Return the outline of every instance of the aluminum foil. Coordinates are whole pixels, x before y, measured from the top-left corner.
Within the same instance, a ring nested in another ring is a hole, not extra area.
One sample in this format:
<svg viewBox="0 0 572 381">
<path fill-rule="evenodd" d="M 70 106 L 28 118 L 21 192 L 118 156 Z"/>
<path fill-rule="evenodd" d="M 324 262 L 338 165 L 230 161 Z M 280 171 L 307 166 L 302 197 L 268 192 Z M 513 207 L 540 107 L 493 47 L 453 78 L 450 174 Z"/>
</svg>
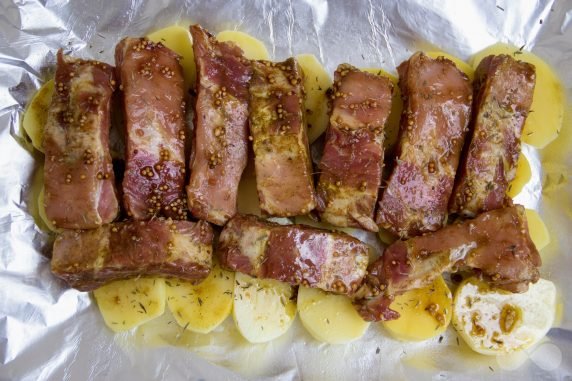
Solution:
<svg viewBox="0 0 572 381">
<path fill-rule="evenodd" d="M 32 152 L 20 133 L 20 119 L 32 93 L 53 74 L 56 50 L 61 47 L 77 56 L 94 58 L 112 63 L 115 44 L 126 35 L 143 35 L 168 25 L 198 23 L 215 32 L 227 29 L 242 30 L 264 41 L 275 60 L 301 53 L 314 53 L 331 73 L 341 61 L 364 67 L 381 67 L 391 72 L 415 50 L 441 50 L 465 59 L 499 40 L 537 53 L 553 66 L 565 85 L 568 99 L 572 99 L 572 1 L 529 1 L 489 0 L 457 1 L 401 0 L 348 2 L 319 0 L 260 1 L 140 0 L 124 1 L 0 0 L 0 380 L 153 380 L 274 379 L 283 380 L 456 379 L 524 379 L 563 380 L 572 378 L 572 278 L 567 274 L 572 267 L 572 223 L 570 174 L 572 166 L 572 124 L 569 112 L 561 135 L 548 152 L 525 147 L 524 152 L 532 164 L 533 177 L 516 201 L 540 211 L 552 235 L 552 242 L 543 252 L 543 276 L 556 282 L 560 292 L 562 316 L 543 342 L 531 349 L 508 358 L 485 357 L 471 353 L 450 328 L 444 336 L 422 343 L 402 343 L 389 338 L 380 325 L 372 324 L 364 337 L 355 343 L 334 346 L 318 343 L 305 332 L 298 319 L 286 335 L 270 343 L 251 345 L 239 336 L 230 318 L 211 335 L 198 335 L 181 330 L 168 314 L 132 332 L 115 336 L 105 326 L 90 295 L 69 289 L 49 273 L 50 237 L 38 228 L 32 216 L 35 174 L 42 156 Z"/>
</svg>

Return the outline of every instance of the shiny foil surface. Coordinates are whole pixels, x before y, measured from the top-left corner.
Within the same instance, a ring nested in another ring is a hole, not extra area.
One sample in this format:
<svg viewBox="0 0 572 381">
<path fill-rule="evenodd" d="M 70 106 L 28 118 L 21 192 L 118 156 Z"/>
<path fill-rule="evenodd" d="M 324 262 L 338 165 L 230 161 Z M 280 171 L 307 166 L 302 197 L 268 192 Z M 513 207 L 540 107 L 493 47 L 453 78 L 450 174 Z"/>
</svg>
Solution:
<svg viewBox="0 0 572 381">
<path fill-rule="evenodd" d="M 417 50 L 440 50 L 464 59 L 499 40 L 534 52 L 550 64 L 560 77 L 570 101 L 572 91 L 572 1 L 451 0 L 447 1 L 412 0 L 360 1 L 294 0 L 257 1 L 137 0 L 130 1 L 0 0 L 0 380 L 240 380 L 244 379 L 311 380 L 417 380 L 421 379 L 452 380 L 565 380 L 572 379 L 572 257 L 572 186 L 569 180 L 572 170 L 572 124 L 569 104 L 561 136 L 545 150 L 522 147 L 531 164 L 533 177 L 515 201 L 540 212 L 551 234 L 552 243 L 543 250 L 542 276 L 557 283 L 561 311 L 554 327 L 539 345 L 509 358 L 486 357 L 472 353 L 450 326 L 444 335 L 425 342 L 400 342 L 389 337 L 379 324 L 372 324 L 362 339 L 345 345 L 320 344 L 309 336 L 298 319 L 285 335 L 267 344 L 248 344 L 238 333 L 231 318 L 209 336 L 185 332 L 166 315 L 132 332 L 115 335 L 105 326 L 91 295 L 70 289 L 50 274 L 49 263 L 52 238 L 37 227 L 31 212 L 36 201 L 32 196 L 42 155 L 32 150 L 20 131 L 21 117 L 32 94 L 54 74 L 56 50 L 63 46 L 66 53 L 113 63 L 114 46 L 125 36 L 139 36 L 173 24 L 199 23 L 214 33 L 230 29 L 244 31 L 264 41 L 275 61 L 303 53 L 314 53 L 331 75 L 338 64 L 344 62 L 360 67 L 381 67 L 394 74 L 396 66 Z M 365 233 L 360 238 L 371 242 L 373 237 Z"/>
</svg>

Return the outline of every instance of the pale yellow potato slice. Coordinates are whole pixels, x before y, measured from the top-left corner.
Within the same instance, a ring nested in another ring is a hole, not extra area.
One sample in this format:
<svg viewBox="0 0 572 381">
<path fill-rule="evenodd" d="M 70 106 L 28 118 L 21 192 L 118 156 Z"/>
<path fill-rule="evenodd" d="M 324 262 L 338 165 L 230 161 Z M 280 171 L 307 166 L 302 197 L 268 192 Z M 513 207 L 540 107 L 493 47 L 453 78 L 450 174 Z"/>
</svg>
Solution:
<svg viewBox="0 0 572 381">
<path fill-rule="evenodd" d="M 391 303 L 390 308 L 398 312 L 400 315 L 399 319 L 381 322 L 385 329 L 395 338 L 406 341 L 419 341 L 426 340 L 441 334 L 445 331 L 450 323 L 452 315 L 452 294 L 442 276 L 435 279 L 431 285 L 420 289 L 411 290 L 395 297 L 395 300 Z"/>
<path fill-rule="evenodd" d="M 439 51 L 432 51 L 430 52 L 426 52 L 426 55 L 430 57 L 435 59 L 439 57 L 443 57 L 450 60 L 454 62 L 458 69 L 465 73 L 471 82 L 473 81 L 474 77 L 474 68 L 470 65 L 461 59 L 449 54 Z"/>
<path fill-rule="evenodd" d="M 487 355 L 493 355 L 506 354 L 531 347 L 544 337 L 554 322 L 556 307 L 556 288 L 552 282 L 542 279 L 534 284 L 530 284 L 527 293 L 512 293 L 491 288 L 485 283 L 473 278 L 464 281 L 458 288 L 455 293 L 453 309 L 453 326 L 470 348 L 479 353 Z"/>
<path fill-rule="evenodd" d="M 27 135 L 30 139 L 34 148 L 44 153 L 43 146 L 43 140 L 45 125 L 47 121 L 48 114 L 48 110 L 50 106 L 54 87 L 54 80 L 52 79 L 43 84 L 32 98 L 24 114 L 22 122 L 22 126 Z"/>
<path fill-rule="evenodd" d="M 525 155 L 521 154 L 518 159 L 515 177 L 509 185 L 507 189 L 507 195 L 512 198 L 518 195 L 531 178 L 532 174 L 530 165 Z"/>
<path fill-rule="evenodd" d="M 189 29 L 186 27 L 174 25 L 156 31 L 148 35 L 147 38 L 152 41 L 157 43 L 160 42 L 164 45 L 178 54 L 181 58 L 180 63 L 183 69 L 185 83 L 185 87 L 188 89 L 195 86 L 196 78 L 196 68 L 192 43 L 192 38 Z"/>
<path fill-rule="evenodd" d="M 306 330 L 318 341 L 334 344 L 346 343 L 358 339 L 363 336 L 370 324 L 362 319 L 352 304 L 349 298 L 345 296 L 327 293 L 322 290 L 300 286 L 298 293 L 297 305 L 301 321 Z"/>
<path fill-rule="evenodd" d="M 116 332 L 126 331 L 131 329 L 155 318 L 163 314 L 165 309 L 166 295 L 165 281 L 161 278 L 136 278 L 134 279 L 122 280 L 114 281 L 97 289 L 93 292 L 101 314 L 107 326 L 112 330 Z"/>
<path fill-rule="evenodd" d="M 271 341 L 285 334 L 293 323 L 296 313 L 296 305 L 293 300 L 293 288 L 288 284 L 273 280 L 265 279 L 257 279 L 241 273 L 235 274 L 233 317 L 238 330 L 245 339 L 252 343 L 259 343 Z"/>
<path fill-rule="evenodd" d="M 305 103 L 308 140 L 311 145 L 319 136 L 323 134 L 327 127 L 329 122 L 328 109 L 328 102 L 326 94 L 327 90 L 332 86 L 332 80 L 322 65 L 314 55 L 309 54 L 296 55 L 296 59 L 302 68 L 304 75 L 304 89 L 306 93 Z"/>
<path fill-rule="evenodd" d="M 263 42 L 249 35 L 249 34 L 237 31 L 227 30 L 221 32 L 216 35 L 216 39 L 223 42 L 228 41 L 233 42 L 242 49 L 245 57 L 251 60 L 269 60 L 270 58 L 269 54 Z"/>
<path fill-rule="evenodd" d="M 167 304 L 175 319 L 180 326 L 197 333 L 208 333 L 217 327 L 230 315 L 232 308 L 234 281 L 234 273 L 222 269 L 217 265 L 215 265 L 206 279 L 200 283 L 195 285 L 187 281 L 176 279 L 166 280 Z"/>
<path fill-rule="evenodd" d="M 550 243 L 550 235 L 546 226 L 538 213 L 534 210 L 530 209 L 526 209 L 525 211 L 528 225 L 529 233 L 532 240 L 536 247 L 539 251 L 545 247 Z"/>
<path fill-rule="evenodd" d="M 522 132 L 522 141 L 535 147 L 540 149 L 545 147 L 559 135 L 562 126 L 565 106 L 565 94 L 564 89 L 558 77 L 548 64 L 539 57 L 532 53 L 523 50 L 517 47 L 502 43 L 498 43 L 487 48 L 482 51 L 475 54 L 471 60 L 473 68 L 476 68 L 482 59 L 489 55 L 507 54 L 513 56 L 515 59 L 531 63 L 536 67 L 536 83 L 531 107 L 531 111 L 528 116 Z"/>
</svg>

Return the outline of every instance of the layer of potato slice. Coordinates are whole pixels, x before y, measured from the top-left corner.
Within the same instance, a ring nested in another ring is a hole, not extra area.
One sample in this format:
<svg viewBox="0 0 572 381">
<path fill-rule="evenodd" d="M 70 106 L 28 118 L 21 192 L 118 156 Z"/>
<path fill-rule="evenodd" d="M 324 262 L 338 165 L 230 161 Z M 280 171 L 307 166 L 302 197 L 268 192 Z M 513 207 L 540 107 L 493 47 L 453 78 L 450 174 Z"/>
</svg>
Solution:
<svg viewBox="0 0 572 381">
<path fill-rule="evenodd" d="M 270 58 L 269 54 L 263 42 L 246 33 L 237 31 L 226 30 L 216 34 L 216 39 L 219 41 L 229 41 L 233 42 L 243 50 L 245 57 L 251 60 L 269 60 Z"/>
<path fill-rule="evenodd" d="M 52 79 L 43 84 L 32 98 L 24 114 L 22 121 L 22 126 L 27 135 L 30 139 L 34 148 L 42 152 L 44 151 L 42 145 L 45 125 L 47 120 L 48 112 L 51 102 L 54 86 L 54 80 Z"/>
<path fill-rule="evenodd" d="M 318 289 L 310 288 L 301 286 L 298 292 L 297 305 L 300 318 L 303 325 L 306 329 L 316 340 L 332 344 L 337 344 L 346 343 L 360 338 L 366 331 L 370 324 L 361 318 L 352 304 L 349 298 L 345 296 L 328 293 Z"/>
<path fill-rule="evenodd" d="M 536 247 L 539 251 L 545 247 L 550 243 L 550 236 L 547 228 L 545 224 L 538 213 L 534 210 L 530 209 L 525 210 L 528 226 L 530 236 Z"/>
<path fill-rule="evenodd" d="M 447 328 L 450 323 L 452 314 L 452 294 L 442 276 L 434 280 L 432 284 L 423 288 L 408 291 L 402 295 L 396 296 L 390 307 L 399 313 L 400 317 L 395 320 L 385 321 L 382 323 L 386 330 L 394 337 L 401 340 L 410 341 L 417 341 L 426 340 L 443 333 Z"/>
<path fill-rule="evenodd" d="M 273 280 L 265 279 L 257 279 L 241 273 L 235 274 L 233 317 L 237 328 L 243 337 L 251 343 L 260 343 L 270 341 L 286 333 L 294 321 L 296 313 L 296 305 L 293 300 L 294 290 L 290 285 Z"/>
<path fill-rule="evenodd" d="M 198 284 L 193 284 L 187 281 L 176 279 L 170 280 L 166 280 L 167 304 L 174 317 L 179 325 L 191 331 L 199 333 L 208 333 L 220 325 L 230 314 L 232 309 L 233 301 L 232 294 L 234 282 L 234 273 L 222 269 L 217 265 L 215 265 L 206 279 Z"/>
<path fill-rule="evenodd" d="M 112 330 L 116 332 L 126 331 L 157 317 L 163 314 L 165 309 L 166 295 L 165 281 L 161 278 L 137 278 L 133 279 L 114 281 L 95 290 L 93 293 L 102 316 L 107 326 Z"/>
<path fill-rule="evenodd" d="M 439 57 L 443 57 L 450 60 L 454 62 L 458 69 L 466 74 L 470 81 L 473 81 L 474 77 L 474 68 L 466 62 L 457 57 L 444 52 L 438 51 L 430 51 L 425 54 L 430 57 L 435 59 Z"/>
<path fill-rule="evenodd" d="M 304 89 L 306 93 L 305 104 L 308 139 L 310 144 L 314 142 L 319 136 L 323 134 L 327 127 L 329 122 L 328 109 L 328 102 L 326 94 L 327 90 L 332 86 L 332 80 L 318 59 L 313 54 L 302 54 L 295 57 L 302 68 L 304 73 Z"/>
<path fill-rule="evenodd" d="M 565 106 L 565 94 L 564 89 L 558 77 L 546 62 L 534 54 L 517 47 L 502 43 L 497 43 L 475 54 L 472 58 L 471 62 L 473 67 L 476 68 L 482 59 L 489 55 L 507 54 L 513 56 L 515 59 L 531 63 L 536 67 L 536 82 L 531 110 L 528 116 L 522 132 L 522 141 L 528 144 L 540 149 L 545 147 L 558 136 L 562 125 Z"/>
<path fill-rule="evenodd" d="M 532 174 L 531 168 L 529 163 L 525 155 L 521 153 L 518 160 L 517 165 L 515 177 L 508 187 L 507 191 L 507 195 L 512 198 L 518 195 L 531 178 Z"/>
<path fill-rule="evenodd" d="M 554 320 L 556 308 L 556 288 L 552 282 L 542 279 L 535 284 L 530 284 L 527 293 L 514 293 L 490 288 L 487 284 L 474 278 L 468 278 L 456 290 L 453 308 L 453 326 L 471 349 L 481 354 L 490 355 L 506 354 L 515 351 L 529 348 L 543 338 L 551 327 Z"/>
<path fill-rule="evenodd" d="M 192 43 L 192 38 L 189 29 L 185 27 L 177 25 L 173 25 L 156 31 L 148 35 L 147 38 L 154 42 L 160 42 L 164 45 L 178 54 L 181 58 L 180 63 L 183 69 L 185 83 L 185 87 L 188 89 L 195 86 L 196 78 L 196 68 Z"/>
<path fill-rule="evenodd" d="M 45 194 L 44 186 L 42 184 L 42 187 L 39 193 L 38 199 L 37 201 L 38 215 L 42 221 L 49 230 L 53 232 L 58 232 L 58 230 L 54 225 L 48 218 L 46 214 L 45 208 L 45 204 L 44 200 Z"/>
</svg>

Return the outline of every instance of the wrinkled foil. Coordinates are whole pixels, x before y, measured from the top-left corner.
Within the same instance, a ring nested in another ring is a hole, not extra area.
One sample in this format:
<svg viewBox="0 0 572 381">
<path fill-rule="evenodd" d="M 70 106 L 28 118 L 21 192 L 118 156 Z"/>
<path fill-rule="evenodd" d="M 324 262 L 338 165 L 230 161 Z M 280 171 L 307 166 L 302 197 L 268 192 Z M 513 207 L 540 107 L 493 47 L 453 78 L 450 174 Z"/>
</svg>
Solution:
<svg viewBox="0 0 572 381">
<path fill-rule="evenodd" d="M 113 63 L 114 46 L 122 37 L 143 35 L 171 24 L 199 23 L 215 33 L 229 28 L 244 31 L 264 41 L 275 60 L 302 53 L 314 53 L 331 74 L 341 61 L 364 67 L 381 67 L 395 74 L 395 67 L 417 50 L 441 50 L 464 59 L 500 40 L 536 53 L 550 63 L 562 79 L 568 98 L 572 100 L 572 1 L 516 1 L 502 0 L 444 1 L 402 0 L 345 2 L 320 0 L 259 1 L 141 0 L 124 1 L 0 0 L 0 380 L 220 380 L 260 379 L 297 380 L 444 379 L 465 380 L 482 379 L 563 380 L 572 378 L 572 278 L 568 273 L 572 267 L 572 223 L 570 174 L 572 166 L 572 125 L 569 111 L 565 127 L 550 154 L 525 146 L 524 153 L 530 160 L 534 176 L 516 201 L 541 212 L 553 239 L 543 251 L 543 276 L 554 281 L 559 288 L 561 317 L 544 341 L 533 348 L 508 358 L 487 357 L 473 354 L 451 328 L 441 337 L 420 343 L 391 340 L 379 324 L 372 324 L 363 338 L 347 345 L 328 345 L 315 342 L 297 321 L 284 336 L 268 344 L 249 345 L 235 330 L 231 317 L 211 335 L 200 335 L 182 331 L 168 314 L 129 333 L 113 335 L 105 326 L 91 295 L 70 289 L 52 276 L 49 269 L 50 237 L 37 227 L 30 211 L 35 200 L 30 199 L 35 172 L 42 158 L 20 135 L 20 121 L 30 96 L 53 74 L 57 49 L 61 47 L 74 55 Z"/>
</svg>

